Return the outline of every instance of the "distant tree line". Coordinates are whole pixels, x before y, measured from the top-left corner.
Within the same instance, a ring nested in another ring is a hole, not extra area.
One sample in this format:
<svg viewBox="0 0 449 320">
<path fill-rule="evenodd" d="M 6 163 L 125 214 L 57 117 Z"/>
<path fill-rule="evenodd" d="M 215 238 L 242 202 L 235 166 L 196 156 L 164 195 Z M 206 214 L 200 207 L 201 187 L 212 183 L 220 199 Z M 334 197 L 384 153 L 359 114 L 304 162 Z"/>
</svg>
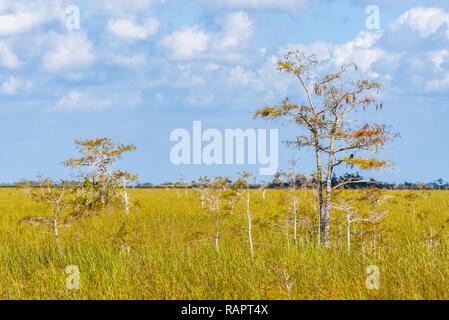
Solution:
<svg viewBox="0 0 449 320">
<path fill-rule="evenodd" d="M 336 186 L 343 181 L 364 181 L 362 182 L 347 183 L 340 188 L 345 189 L 363 189 L 369 187 L 374 187 L 382 189 L 395 190 L 449 190 L 449 181 L 446 181 L 441 178 L 434 181 L 425 183 L 421 182 L 415 182 L 389 183 L 380 181 L 373 179 L 365 179 L 358 173 L 345 173 L 344 175 L 337 177 L 334 175 L 331 182 L 332 186 Z M 131 187 L 138 188 L 168 188 L 166 187 L 182 188 L 186 187 L 186 182 L 165 182 L 161 184 L 154 184 L 149 182 L 141 183 L 137 183 Z M 270 182 L 260 184 L 256 183 L 249 186 L 253 189 L 258 189 L 262 187 L 269 189 L 284 189 L 292 187 L 291 183 L 285 182 L 280 182 L 274 179 Z M 302 177 L 298 177 L 296 187 L 300 189 L 313 189 L 316 182 L 311 179 L 308 180 Z M 0 183 L 0 188 L 6 188 L 15 186 L 15 184 L 5 183 Z M 194 183 L 187 186 L 187 187 L 191 188 L 195 187 Z M 35 186 L 39 186 L 39 181 L 34 181 Z M 33 180 L 29 182 L 33 185 Z"/>
<path fill-rule="evenodd" d="M 373 179 L 367 179 L 363 177 L 358 173 L 346 173 L 338 177 L 334 175 L 331 181 L 332 187 L 336 186 L 344 181 L 347 182 L 340 189 L 364 189 L 368 187 L 375 187 L 380 189 L 397 190 L 449 190 L 449 181 L 445 181 L 441 178 L 434 181 L 425 183 L 421 182 L 415 182 L 389 183 L 380 181 Z M 292 187 L 292 182 L 279 182 L 275 177 L 272 181 L 265 183 L 259 183 L 251 184 L 250 188 L 255 189 L 259 189 L 263 186 L 268 189 L 286 189 Z M 186 188 L 186 182 L 177 182 L 165 182 L 161 184 L 145 183 L 138 183 L 133 187 L 138 188 L 165 188 L 169 187 L 178 188 Z M 297 177 L 296 187 L 300 189 L 310 189 L 314 188 L 315 183 L 314 179 L 307 179 L 303 177 Z M 195 184 L 189 184 L 187 188 L 194 188 Z M 356 181 L 352 183 L 349 181 Z"/>
</svg>

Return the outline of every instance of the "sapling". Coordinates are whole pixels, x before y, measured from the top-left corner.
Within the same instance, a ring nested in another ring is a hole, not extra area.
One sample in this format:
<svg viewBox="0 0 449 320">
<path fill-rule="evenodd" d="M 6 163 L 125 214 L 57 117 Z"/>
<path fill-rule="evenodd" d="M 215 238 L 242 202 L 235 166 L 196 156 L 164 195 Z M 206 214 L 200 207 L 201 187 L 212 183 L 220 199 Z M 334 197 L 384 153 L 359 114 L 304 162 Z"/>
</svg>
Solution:
<svg viewBox="0 0 449 320">
<path fill-rule="evenodd" d="M 198 180 L 198 181 L 193 180 L 192 183 L 194 191 L 195 190 L 199 193 L 200 197 L 201 205 L 202 212 L 204 210 L 205 206 L 205 202 L 206 194 L 209 192 L 207 186 L 212 181 L 206 176 L 204 177 L 200 177 Z"/>
<path fill-rule="evenodd" d="M 32 199 L 38 203 L 44 203 L 50 207 L 51 216 L 38 216 L 38 215 L 26 217 L 20 220 L 20 223 L 26 223 L 34 225 L 44 225 L 51 229 L 57 246 L 59 245 L 59 232 L 61 228 L 69 227 L 67 216 L 63 217 L 67 212 L 72 202 L 68 197 L 67 193 L 69 193 L 72 187 L 71 183 L 64 181 L 58 184 L 49 179 L 39 178 L 37 187 L 28 181 L 24 181 L 23 184 L 25 191 Z"/>
<path fill-rule="evenodd" d="M 355 201 L 351 200 L 340 200 L 339 203 L 334 204 L 333 207 L 338 210 L 346 213 L 346 217 L 347 251 L 350 252 L 351 246 L 351 224 L 358 222 L 372 222 L 379 221 L 388 214 L 388 211 L 383 210 L 379 207 L 390 197 L 386 196 L 382 196 L 378 190 L 373 188 L 365 190 L 363 195 Z M 363 210 L 361 204 L 363 201 L 368 202 L 368 212 L 362 212 Z M 363 240 L 363 228 L 361 228 L 360 234 Z"/>
<path fill-rule="evenodd" d="M 195 185 L 194 189 L 200 192 L 202 208 L 207 204 L 209 208 L 209 214 L 213 217 L 215 225 L 215 236 L 211 239 L 214 239 L 216 251 L 219 252 L 219 240 L 221 232 L 220 229 L 220 223 L 227 215 L 222 213 L 226 208 L 225 206 L 221 206 L 221 202 L 229 200 L 232 196 L 232 194 L 228 192 L 230 188 L 230 178 L 226 177 L 216 177 L 211 180 L 210 178 L 206 177 L 200 177 L 197 182 L 193 181 L 194 185 Z"/>
<path fill-rule="evenodd" d="M 128 182 L 132 182 L 137 180 L 137 175 L 133 175 L 123 171 L 117 170 L 114 174 L 115 181 L 122 186 L 123 190 L 123 196 L 122 194 L 125 211 L 126 214 L 129 214 L 129 201 L 126 187 Z M 113 188 L 116 189 L 116 185 L 113 185 Z"/>
<path fill-rule="evenodd" d="M 113 236 L 112 240 L 116 241 L 118 245 L 120 250 L 120 254 L 129 257 L 131 249 L 131 245 L 133 237 L 133 234 L 132 229 L 125 221 L 120 227 L 120 228 L 117 233 Z"/>
<path fill-rule="evenodd" d="M 243 171 L 242 173 L 238 172 L 239 178 L 235 181 L 234 186 L 236 191 L 239 198 L 243 203 L 245 208 L 244 213 L 247 219 L 247 230 L 249 246 L 251 254 L 251 257 L 254 257 L 254 247 L 252 235 L 253 221 L 253 217 L 251 212 L 250 203 L 250 186 L 249 182 L 251 179 L 254 180 L 254 177 L 249 172 Z"/>
<path fill-rule="evenodd" d="M 190 182 L 186 179 L 181 176 L 181 177 L 180 181 L 182 186 L 184 186 L 185 190 L 185 196 L 187 200 L 188 197 L 188 189 L 190 186 Z"/>
<path fill-rule="evenodd" d="M 424 241 L 427 245 L 431 249 L 438 246 L 438 238 L 441 237 L 441 233 L 449 222 L 449 218 L 447 218 L 441 222 L 437 223 L 431 223 L 431 214 L 429 210 L 423 210 L 418 214 L 418 218 L 424 222 L 426 226 L 425 237 Z"/>
<path fill-rule="evenodd" d="M 229 198 L 232 198 L 232 192 L 229 192 L 230 184 L 230 177 L 220 177 L 213 178 L 212 189 L 212 200 L 215 204 L 215 211 L 214 211 L 216 227 L 216 249 L 218 253 L 218 240 L 220 236 L 220 230 L 219 226 L 220 220 L 224 219 L 226 215 L 220 215 L 220 202 L 223 201 L 229 200 Z M 223 209 L 226 209 L 226 206 L 223 206 Z"/>
<path fill-rule="evenodd" d="M 291 289 L 293 286 L 295 282 L 294 280 L 291 280 L 291 276 L 288 273 L 283 267 L 282 270 L 282 274 L 285 284 L 286 292 L 287 290 L 289 300 L 291 300 L 292 299 L 291 294 Z"/>
<path fill-rule="evenodd" d="M 296 168 L 296 162 L 292 159 L 292 172 L 288 173 L 279 173 L 275 175 L 275 181 L 283 185 L 288 185 L 291 191 L 292 196 L 291 205 L 292 219 L 291 221 L 293 225 L 293 239 L 295 248 L 297 244 L 298 234 L 297 228 L 299 223 L 298 218 L 297 211 L 298 207 L 297 188 L 298 181 L 306 179 L 304 175 L 298 174 Z M 287 214 L 286 215 L 286 225 L 289 219 Z M 288 229 L 286 226 L 286 233 L 288 236 Z"/>
<path fill-rule="evenodd" d="M 262 197 L 264 201 L 266 197 L 266 191 L 270 184 L 271 183 L 265 182 L 263 181 L 260 186 L 260 189 L 262 193 Z"/>
<path fill-rule="evenodd" d="M 281 213 L 284 213 L 283 220 L 280 220 L 282 224 L 282 225 L 271 223 L 274 227 L 278 227 L 282 229 L 285 236 L 286 241 L 288 249 L 290 247 L 290 243 L 289 236 L 290 235 L 289 226 L 290 219 L 289 216 L 290 210 L 288 207 L 289 202 L 287 198 L 285 193 L 283 191 L 279 191 L 278 193 L 277 191 L 278 196 L 277 200 L 277 204 L 280 209 Z M 277 178 L 275 178 L 276 183 L 278 183 Z M 274 217 L 277 218 L 279 217 Z"/>
</svg>

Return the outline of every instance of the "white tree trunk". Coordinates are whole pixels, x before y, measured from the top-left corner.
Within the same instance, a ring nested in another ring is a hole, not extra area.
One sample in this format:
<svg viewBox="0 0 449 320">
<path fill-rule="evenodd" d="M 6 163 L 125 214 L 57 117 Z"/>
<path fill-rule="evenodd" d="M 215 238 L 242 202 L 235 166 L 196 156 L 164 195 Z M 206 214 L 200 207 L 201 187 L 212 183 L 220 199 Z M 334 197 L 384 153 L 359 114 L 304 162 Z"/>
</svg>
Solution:
<svg viewBox="0 0 449 320">
<path fill-rule="evenodd" d="M 54 233 L 56 245 L 60 244 L 59 243 L 58 234 L 58 227 L 57 218 L 55 218 L 54 221 L 54 225 L 53 230 L 54 228 Z"/>
<path fill-rule="evenodd" d="M 128 214 L 129 214 L 129 205 L 127 193 L 126 188 L 126 182 L 124 178 L 123 183 L 123 197 L 125 209 L 125 213 Z"/>
<path fill-rule="evenodd" d="M 351 216 L 349 212 L 347 214 L 347 250 L 349 254 L 350 250 L 350 231 L 351 233 L 350 229 L 351 219 L 350 221 Z"/>
<path fill-rule="evenodd" d="M 216 213 L 216 234 L 215 245 L 217 253 L 219 252 L 218 239 L 219 241 L 219 219 L 218 210 Z"/>
<path fill-rule="evenodd" d="M 250 211 L 250 195 L 249 190 L 248 188 L 247 195 L 247 212 L 248 226 L 248 230 L 249 244 L 251 253 L 251 257 L 254 257 L 253 245 L 252 236 L 252 219 Z"/>
<path fill-rule="evenodd" d="M 295 174 L 293 184 L 293 213 L 294 233 L 293 237 L 294 241 L 294 245 L 296 248 L 297 240 L 297 223 L 296 204 L 296 172 Z"/>
<path fill-rule="evenodd" d="M 288 249 L 289 247 L 289 225 L 288 225 L 289 223 L 288 210 L 286 210 L 285 223 L 285 232 L 287 244 Z"/>
<path fill-rule="evenodd" d="M 204 210 L 204 194 L 202 190 L 201 193 L 201 209 Z"/>
</svg>

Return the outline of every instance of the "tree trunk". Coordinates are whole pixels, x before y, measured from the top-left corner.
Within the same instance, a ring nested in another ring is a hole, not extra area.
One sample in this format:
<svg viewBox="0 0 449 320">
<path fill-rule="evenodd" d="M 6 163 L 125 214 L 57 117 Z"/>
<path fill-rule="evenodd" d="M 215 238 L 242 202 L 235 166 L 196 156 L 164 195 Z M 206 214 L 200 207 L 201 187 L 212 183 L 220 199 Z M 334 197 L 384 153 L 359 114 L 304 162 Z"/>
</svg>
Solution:
<svg viewBox="0 0 449 320">
<path fill-rule="evenodd" d="M 324 209 L 323 192 L 322 172 L 321 161 L 321 157 L 320 152 L 316 146 L 316 154 L 317 174 L 317 178 L 316 176 L 317 182 L 318 202 L 319 224 L 319 235 L 318 237 L 321 244 L 328 246 L 329 219 L 328 214 L 326 214 Z"/>
<path fill-rule="evenodd" d="M 104 189 L 101 187 L 99 191 L 100 193 L 100 200 L 104 208 L 105 202 L 105 196 Z"/>
<path fill-rule="evenodd" d="M 288 248 L 290 247 L 289 238 L 289 213 L 288 215 L 289 211 L 287 210 L 286 209 L 285 224 L 285 230 L 287 246 Z"/>
<path fill-rule="evenodd" d="M 330 227 L 329 223 L 330 219 L 331 194 L 332 190 L 331 181 L 328 176 L 328 178 L 326 184 L 325 203 L 323 208 L 322 206 L 321 225 L 321 241 L 324 246 L 328 247 L 330 243 Z"/>
<path fill-rule="evenodd" d="M 327 168 L 326 184 L 325 201 L 324 208 L 322 212 L 321 221 L 321 239 L 322 243 L 325 247 L 329 247 L 330 243 L 330 215 L 331 203 L 332 187 L 332 183 L 334 155 L 333 151 L 334 147 L 334 141 L 335 140 L 331 139 L 330 146 L 330 150 Z"/>
<path fill-rule="evenodd" d="M 249 189 L 248 187 L 247 194 L 247 210 L 248 228 L 248 234 L 250 249 L 251 253 L 251 257 L 254 257 L 253 245 L 252 236 L 252 219 L 250 211 L 250 196 Z"/>
<path fill-rule="evenodd" d="M 294 173 L 293 188 L 293 214 L 294 232 L 293 238 L 294 242 L 294 246 L 296 247 L 297 241 L 297 222 L 296 203 L 296 173 Z"/>
<path fill-rule="evenodd" d="M 351 222 L 350 220 L 351 216 L 348 211 L 347 216 L 347 250 L 349 254 L 350 250 L 350 232 L 351 234 L 350 227 Z"/>
<path fill-rule="evenodd" d="M 57 246 L 59 245 L 58 232 L 58 227 L 57 218 L 55 218 L 54 221 L 54 228 L 53 226 L 54 232 L 55 242 Z"/>
<path fill-rule="evenodd" d="M 219 241 L 219 218 L 218 211 L 216 211 L 216 234 L 215 245 L 217 253 L 219 252 L 218 239 Z"/>
<path fill-rule="evenodd" d="M 124 179 L 123 184 L 123 197 L 125 209 L 125 213 L 128 214 L 129 214 L 129 205 L 127 193 L 126 188 L 126 182 Z"/>
</svg>

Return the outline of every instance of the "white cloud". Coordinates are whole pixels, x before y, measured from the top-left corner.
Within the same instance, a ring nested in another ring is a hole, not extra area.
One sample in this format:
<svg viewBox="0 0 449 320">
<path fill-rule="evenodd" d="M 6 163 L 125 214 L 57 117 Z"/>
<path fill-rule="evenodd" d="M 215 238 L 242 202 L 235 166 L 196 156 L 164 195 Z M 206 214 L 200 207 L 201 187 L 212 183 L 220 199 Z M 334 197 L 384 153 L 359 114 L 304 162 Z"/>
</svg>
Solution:
<svg viewBox="0 0 449 320">
<path fill-rule="evenodd" d="M 13 35 L 19 33 L 25 32 L 32 29 L 35 26 L 40 24 L 44 21 L 44 17 L 40 16 L 40 15 L 29 12 L 22 12 L 24 13 L 19 12 L 19 13 L 0 15 L 0 35 Z"/>
<path fill-rule="evenodd" d="M 226 19 L 221 36 L 218 37 L 217 41 L 217 47 L 221 50 L 227 50 L 238 46 L 242 44 L 242 42 L 251 37 L 253 32 L 252 27 L 253 23 L 245 13 L 241 12 L 237 12 L 229 15 Z"/>
<path fill-rule="evenodd" d="M 20 67 L 21 63 L 17 56 L 12 52 L 9 46 L 4 40 L 0 40 L 0 64 L 5 67 L 10 69 L 14 69 Z"/>
<path fill-rule="evenodd" d="M 12 95 L 17 94 L 20 88 L 28 89 L 32 86 L 32 82 L 25 82 L 15 77 L 11 77 L 1 85 L 1 92 L 5 94 Z"/>
<path fill-rule="evenodd" d="M 417 52 L 396 51 L 388 46 L 389 43 L 396 43 L 398 40 L 394 38 L 398 34 L 390 34 L 388 30 L 374 32 L 362 31 L 353 39 L 345 42 L 339 43 L 317 41 L 308 45 L 299 44 L 293 45 L 288 45 L 279 51 L 279 56 L 283 56 L 284 54 L 292 49 L 297 49 L 303 51 L 307 54 L 317 54 L 320 63 L 312 71 L 322 74 L 334 71 L 343 64 L 348 64 L 355 63 L 359 68 L 365 78 L 373 78 L 377 81 L 384 84 L 386 89 L 398 91 L 402 89 L 407 90 L 413 87 L 416 91 L 416 84 L 406 82 L 412 79 L 413 75 L 408 73 L 416 73 L 411 66 L 407 65 L 413 58 L 421 57 L 415 61 L 427 61 L 427 66 L 426 73 L 429 69 L 429 59 L 422 59 L 422 49 Z M 385 36 L 394 36 L 385 41 Z M 421 81 L 421 91 L 423 87 Z M 292 88 L 290 83 L 289 90 Z"/>
<path fill-rule="evenodd" d="M 230 69 L 227 81 L 229 85 L 242 90 L 241 95 L 243 97 L 241 102 L 246 105 L 248 102 L 255 103 L 251 100 L 259 101 L 259 103 L 275 103 L 279 99 L 286 96 L 289 88 L 297 83 L 292 78 L 278 72 L 277 69 L 277 65 L 278 59 L 274 56 L 269 56 L 264 59 L 264 63 L 255 70 L 248 70 L 240 66 L 235 67 Z"/>
<path fill-rule="evenodd" d="M 107 10 L 119 15 L 121 14 L 138 13 L 147 10 L 156 4 L 163 3 L 166 1 L 164 0 L 139 0 L 135 1 L 123 0 L 96 0 L 95 2 L 100 10 Z"/>
<path fill-rule="evenodd" d="M 245 13 L 238 12 L 227 15 L 220 32 L 209 32 L 202 30 L 199 26 L 195 25 L 191 27 L 185 26 L 162 39 L 162 45 L 169 49 L 171 57 L 176 60 L 187 60 L 199 58 L 205 58 L 232 61 L 236 61 L 242 58 L 241 51 L 247 46 L 248 40 L 253 35 L 253 23 Z"/>
<path fill-rule="evenodd" d="M 285 10 L 298 9 L 303 5 L 307 3 L 307 0 L 214 0 L 213 5 L 222 7 L 242 9 L 281 9 Z"/>
<path fill-rule="evenodd" d="M 447 58 L 449 58 L 449 51 L 445 49 L 441 49 L 443 50 L 439 50 L 431 51 L 427 52 L 427 55 L 430 60 L 434 65 L 437 71 L 444 71 L 444 70 L 441 66 L 442 64 L 446 62 Z"/>
<path fill-rule="evenodd" d="M 19 1 L 14 1 L 2 2 L 1 9 L 10 11 L 8 13 L 0 14 L 0 35 L 4 36 L 8 36 L 27 32 L 37 27 L 50 21 L 58 19 L 62 13 L 59 1 L 51 1 L 53 2 L 45 1 Z"/>
<path fill-rule="evenodd" d="M 333 60 L 336 65 L 340 65 L 352 63 L 356 63 L 357 65 L 362 71 L 367 72 L 371 69 L 372 64 L 381 59 L 386 58 L 388 54 L 385 50 L 379 48 L 373 47 L 377 40 L 382 37 L 382 32 L 371 32 L 361 31 L 354 40 L 336 46 L 333 52 Z"/>
<path fill-rule="evenodd" d="M 185 60 L 195 58 L 196 55 L 203 53 L 207 50 L 210 37 L 207 33 L 202 30 L 196 24 L 192 27 L 184 27 L 178 30 L 167 36 L 162 40 L 162 44 L 166 47 L 171 50 L 171 55 L 174 59 Z"/>
<path fill-rule="evenodd" d="M 440 8 L 433 8 L 417 7 L 411 9 L 407 11 L 397 19 L 391 24 L 391 29 L 396 30 L 405 25 L 409 27 L 414 31 L 419 32 L 422 37 L 427 37 L 432 34 L 436 33 L 442 26 L 446 25 L 446 35 L 449 40 L 449 14 Z"/>
<path fill-rule="evenodd" d="M 67 95 L 60 99 L 55 106 L 47 109 L 47 111 L 56 112 L 65 112 L 88 111 L 100 111 L 108 108 L 111 106 L 111 102 L 109 100 L 96 97 L 95 95 L 89 92 L 82 92 L 73 90 L 75 91 L 70 91 Z"/>
<path fill-rule="evenodd" d="M 229 74 L 230 76 L 229 80 L 232 84 L 237 85 L 242 85 L 247 86 L 245 85 L 251 84 L 256 86 L 256 88 L 262 88 L 263 84 L 262 83 L 257 76 L 255 72 L 251 71 L 247 71 L 242 68 L 241 66 L 237 66 L 237 67 L 231 69 Z"/>
<path fill-rule="evenodd" d="M 381 31 L 373 32 L 361 31 L 354 40 L 338 44 L 323 42 L 316 42 L 309 45 L 304 45 L 300 44 L 287 46 L 286 48 L 281 50 L 281 54 L 293 48 L 301 50 L 309 54 L 317 54 L 318 59 L 321 61 L 329 60 L 336 67 L 346 64 L 355 63 L 359 67 L 361 71 L 365 72 L 377 78 L 377 74 L 372 72 L 371 68 L 373 64 L 379 61 L 387 63 L 393 63 L 399 59 L 399 55 L 388 52 L 379 46 L 375 46 L 377 41 L 382 38 L 383 34 Z"/>
<path fill-rule="evenodd" d="M 153 18 L 149 18 L 141 25 L 136 24 L 134 20 L 128 19 L 112 19 L 108 21 L 107 27 L 109 31 L 117 37 L 130 39 L 137 40 L 144 40 L 149 36 L 154 35 L 158 31 L 159 25 L 159 21 Z"/>
<path fill-rule="evenodd" d="M 85 33 L 69 33 L 65 34 L 49 33 L 50 50 L 43 56 L 43 65 L 46 70 L 52 72 L 67 69 L 79 68 L 84 67 L 90 64 L 96 59 L 92 51 L 92 45 Z"/>
</svg>

